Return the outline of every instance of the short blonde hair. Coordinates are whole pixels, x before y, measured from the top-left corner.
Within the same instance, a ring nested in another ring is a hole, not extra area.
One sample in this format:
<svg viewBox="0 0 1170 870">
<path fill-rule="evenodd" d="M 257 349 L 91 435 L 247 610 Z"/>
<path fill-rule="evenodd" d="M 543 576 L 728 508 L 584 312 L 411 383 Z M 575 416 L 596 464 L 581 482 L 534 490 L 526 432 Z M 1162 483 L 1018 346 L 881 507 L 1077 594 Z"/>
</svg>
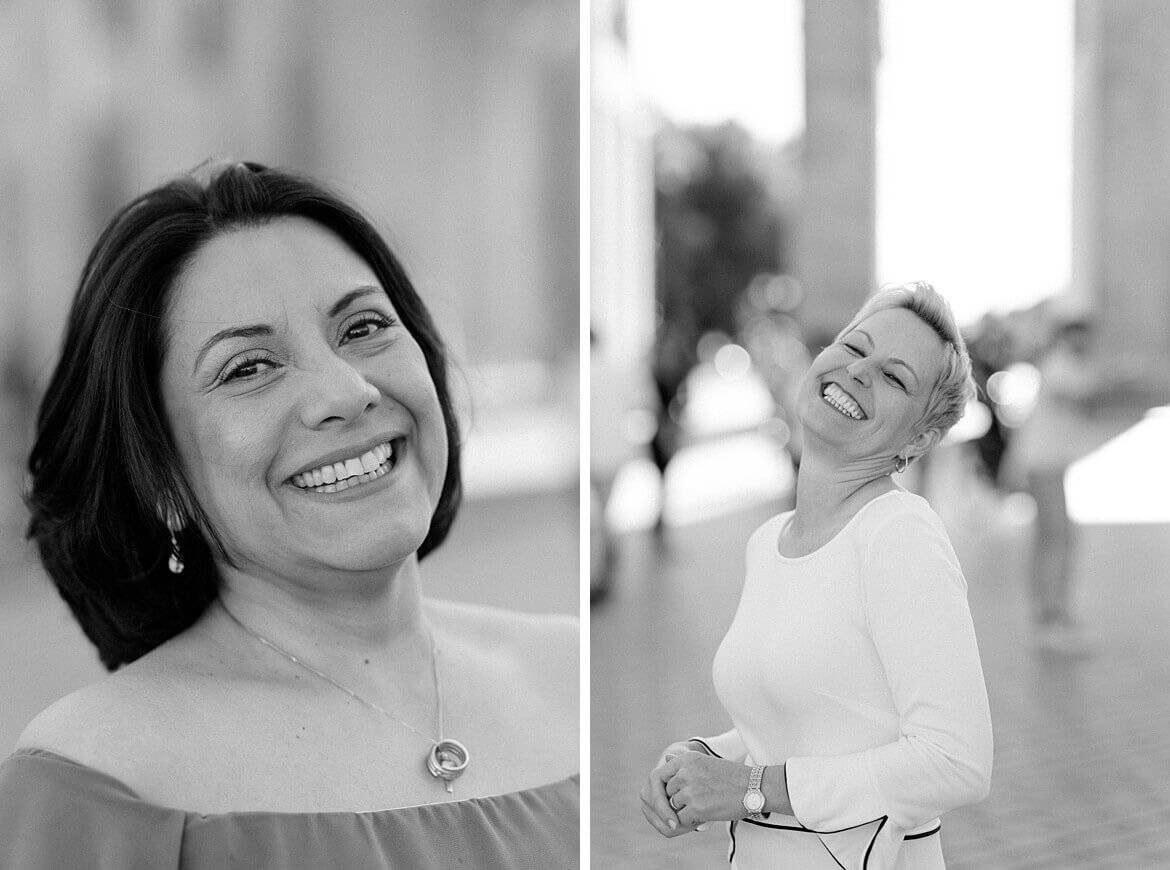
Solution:
<svg viewBox="0 0 1170 870">
<path fill-rule="evenodd" d="M 915 429 L 916 435 L 934 428 L 943 437 L 963 415 L 968 403 L 976 394 L 969 354 L 949 303 L 932 285 L 924 282 L 911 282 L 906 284 L 883 287 L 866 301 L 850 322 L 837 336 L 837 342 L 871 315 L 879 311 L 902 308 L 909 310 L 935 331 L 944 344 L 944 358 L 941 373 L 932 387 L 924 414 Z"/>
</svg>

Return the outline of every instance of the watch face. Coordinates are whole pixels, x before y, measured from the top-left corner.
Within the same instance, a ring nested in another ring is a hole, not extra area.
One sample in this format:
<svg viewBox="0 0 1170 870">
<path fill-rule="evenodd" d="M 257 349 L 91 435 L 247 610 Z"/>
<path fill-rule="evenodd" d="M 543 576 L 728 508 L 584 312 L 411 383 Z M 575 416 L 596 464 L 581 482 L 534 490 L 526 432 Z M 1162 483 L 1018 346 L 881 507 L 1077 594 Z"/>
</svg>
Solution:
<svg viewBox="0 0 1170 870">
<path fill-rule="evenodd" d="M 763 807 L 765 803 L 765 796 L 760 792 L 754 791 L 746 794 L 743 802 L 746 809 L 750 812 L 759 812 Z"/>
</svg>

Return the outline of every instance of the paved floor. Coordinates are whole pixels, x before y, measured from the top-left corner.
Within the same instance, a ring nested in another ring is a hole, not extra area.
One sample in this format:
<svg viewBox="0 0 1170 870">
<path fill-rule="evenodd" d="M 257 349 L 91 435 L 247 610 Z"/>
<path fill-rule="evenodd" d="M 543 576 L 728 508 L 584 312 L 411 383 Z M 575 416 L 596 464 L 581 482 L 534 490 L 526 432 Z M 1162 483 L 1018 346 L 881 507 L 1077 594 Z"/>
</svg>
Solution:
<svg viewBox="0 0 1170 870">
<path fill-rule="evenodd" d="M 1164 525 L 1082 526 L 1079 571 L 1082 607 L 1097 635 L 1094 655 L 1073 659 L 1035 652 L 1026 644 L 1024 588 L 1032 525 L 1017 501 L 1000 502 L 955 467 L 938 479 L 928 494 L 946 523 L 968 579 L 995 727 L 996 757 L 991 794 L 984 803 L 947 814 L 943 822 L 943 847 L 950 869 L 1170 867 L 1170 651 L 1170 527 Z M 678 737 L 721 731 L 727 724 L 710 684 L 710 661 L 737 604 L 743 543 L 755 525 L 787 505 L 776 501 L 698 524 L 668 528 L 660 546 L 648 532 L 625 536 L 613 593 L 592 613 L 592 867 L 622 869 L 725 867 L 724 835 L 716 830 L 665 841 L 642 820 L 636 792 L 661 748 Z"/>
</svg>

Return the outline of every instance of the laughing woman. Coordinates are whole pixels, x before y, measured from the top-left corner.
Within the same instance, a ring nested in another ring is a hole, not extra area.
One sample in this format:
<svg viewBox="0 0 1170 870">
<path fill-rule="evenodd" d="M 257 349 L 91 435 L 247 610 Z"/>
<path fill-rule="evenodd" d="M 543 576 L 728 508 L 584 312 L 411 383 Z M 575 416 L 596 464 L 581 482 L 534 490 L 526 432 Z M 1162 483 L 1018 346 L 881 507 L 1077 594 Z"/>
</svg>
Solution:
<svg viewBox="0 0 1170 870">
<path fill-rule="evenodd" d="M 0 769 L 0 866 L 36 870 L 84 868 L 576 867 L 578 846 L 577 631 L 574 622 L 426 599 L 420 560 L 444 541 L 460 501 L 459 439 L 448 388 L 445 348 L 423 303 L 391 252 L 365 217 L 311 180 L 254 164 L 236 164 L 169 183 L 134 200 L 115 216 L 88 259 L 69 321 L 63 353 L 40 411 L 30 466 L 31 527 L 43 564 L 112 675 L 59 701 L 34 719 Z"/>
<path fill-rule="evenodd" d="M 936 870 L 943 867 L 939 814 L 986 797 L 991 773 L 992 736 L 987 697 L 962 573 L 941 521 L 925 501 L 891 479 L 935 445 L 962 414 L 972 389 L 968 355 L 948 305 L 928 284 L 889 289 L 872 297 L 830 346 L 814 360 L 801 385 L 797 408 L 806 438 L 793 510 L 765 522 L 747 543 L 745 583 L 737 613 L 716 654 L 712 671 L 717 692 L 735 727 L 723 735 L 671 744 L 642 789 L 643 814 L 661 834 L 674 837 L 716 820 L 729 821 L 731 865 L 742 870 L 797 867 L 807 870 Z"/>
</svg>

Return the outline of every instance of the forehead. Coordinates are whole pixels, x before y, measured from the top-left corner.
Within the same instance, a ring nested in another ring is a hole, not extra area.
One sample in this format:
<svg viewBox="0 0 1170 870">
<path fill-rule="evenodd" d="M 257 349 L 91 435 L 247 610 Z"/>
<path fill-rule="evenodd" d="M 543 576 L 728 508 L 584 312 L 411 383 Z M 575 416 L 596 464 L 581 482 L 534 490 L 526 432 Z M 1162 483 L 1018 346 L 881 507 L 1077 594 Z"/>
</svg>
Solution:
<svg viewBox="0 0 1170 870">
<path fill-rule="evenodd" d="M 924 381 L 932 382 L 942 370 L 944 345 L 936 331 L 910 310 L 903 308 L 880 310 L 867 316 L 855 326 L 855 330 L 863 330 L 871 336 L 877 349 L 887 354 L 899 357 L 913 368 Z"/>
<path fill-rule="evenodd" d="M 361 285 L 379 284 L 372 268 L 329 229 L 304 218 L 289 217 L 261 225 L 236 228 L 215 237 L 201 247 L 179 277 L 169 307 L 172 328 L 188 323 L 206 324 L 267 321 L 288 311 L 326 307 L 341 293 Z"/>
</svg>

